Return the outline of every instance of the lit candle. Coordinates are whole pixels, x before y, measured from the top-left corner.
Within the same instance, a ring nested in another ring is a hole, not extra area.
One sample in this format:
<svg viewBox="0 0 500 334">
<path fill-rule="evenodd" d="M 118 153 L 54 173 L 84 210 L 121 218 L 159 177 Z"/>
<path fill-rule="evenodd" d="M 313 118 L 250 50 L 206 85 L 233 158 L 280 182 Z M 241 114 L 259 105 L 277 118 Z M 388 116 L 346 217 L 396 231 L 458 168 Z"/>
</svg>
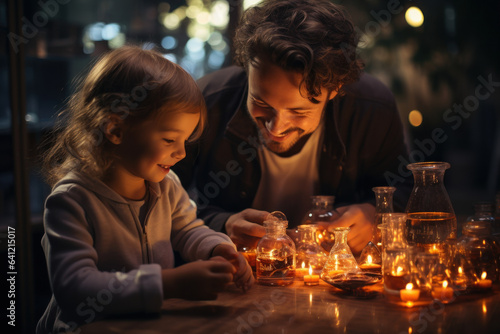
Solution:
<svg viewBox="0 0 500 334">
<path fill-rule="evenodd" d="M 302 262 L 302 266 L 301 268 L 297 268 L 296 271 L 295 276 L 300 279 L 304 279 L 302 278 L 308 273 L 308 269 L 306 267 L 305 269 L 305 264 L 306 263 Z"/>
<path fill-rule="evenodd" d="M 319 275 L 314 274 L 313 275 L 311 265 L 309 268 L 309 274 L 304 276 L 304 284 L 310 286 L 319 284 Z"/>
<path fill-rule="evenodd" d="M 409 302 L 414 302 L 418 300 L 420 295 L 420 290 L 418 289 L 413 289 L 413 285 L 412 283 L 408 283 L 405 289 L 400 290 L 400 297 L 402 301 Z"/>
<path fill-rule="evenodd" d="M 452 300 L 453 298 L 453 289 L 450 287 L 448 287 L 448 281 L 444 280 L 442 284 L 442 287 L 438 286 L 433 288 L 432 295 L 435 299 L 438 299 L 444 302 L 448 302 Z"/>
<path fill-rule="evenodd" d="M 365 270 L 381 269 L 381 265 L 376 263 L 373 263 L 372 257 L 373 256 L 369 255 L 367 257 L 367 262 L 360 265 L 360 269 Z"/>
<path fill-rule="evenodd" d="M 481 276 L 481 278 L 477 283 L 478 287 L 482 289 L 487 289 L 491 288 L 492 284 L 492 280 L 488 279 L 486 279 L 487 273 L 485 272 L 483 272 Z"/>
</svg>

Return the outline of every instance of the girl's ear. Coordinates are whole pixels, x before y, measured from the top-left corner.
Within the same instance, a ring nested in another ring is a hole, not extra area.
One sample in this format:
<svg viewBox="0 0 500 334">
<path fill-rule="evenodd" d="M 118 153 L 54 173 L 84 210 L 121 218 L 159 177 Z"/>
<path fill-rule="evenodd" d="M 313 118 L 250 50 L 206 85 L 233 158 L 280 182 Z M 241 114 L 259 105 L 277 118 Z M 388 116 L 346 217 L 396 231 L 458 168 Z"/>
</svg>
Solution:
<svg viewBox="0 0 500 334">
<path fill-rule="evenodd" d="M 114 144 L 117 145 L 121 144 L 123 138 L 124 128 L 124 122 L 119 116 L 115 114 L 111 114 L 108 118 L 105 126 L 104 127 L 104 134 L 109 141 Z"/>
</svg>

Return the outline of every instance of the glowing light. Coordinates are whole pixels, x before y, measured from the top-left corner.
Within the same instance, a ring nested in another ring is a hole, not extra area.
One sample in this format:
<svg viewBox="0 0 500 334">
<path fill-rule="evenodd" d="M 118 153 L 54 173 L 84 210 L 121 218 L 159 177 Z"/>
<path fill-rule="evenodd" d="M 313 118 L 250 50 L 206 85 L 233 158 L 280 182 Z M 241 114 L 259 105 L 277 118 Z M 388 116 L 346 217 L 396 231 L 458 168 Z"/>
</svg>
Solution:
<svg viewBox="0 0 500 334">
<path fill-rule="evenodd" d="M 481 280 L 482 278 L 483 280 L 486 279 L 487 275 L 487 273 L 486 272 L 482 272 L 481 276 Z"/>
<path fill-rule="evenodd" d="M 413 27 L 419 27 L 423 24 L 424 20 L 424 17 L 422 11 L 417 7 L 413 6 L 409 8 L 408 8 L 405 14 L 405 18 L 408 24 Z"/>
<path fill-rule="evenodd" d="M 169 50 L 174 49 L 178 44 L 177 40 L 175 37 L 171 36 L 167 36 L 162 39 L 161 44 L 164 49 Z"/>
<path fill-rule="evenodd" d="M 192 22 L 188 25 L 187 30 L 187 35 L 191 38 L 196 38 L 203 41 L 207 41 L 210 35 L 210 27 L 206 25 L 201 25 L 195 22 Z"/>
<path fill-rule="evenodd" d="M 116 37 L 119 33 L 120 31 L 120 27 L 118 24 L 114 23 L 109 23 L 111 24 L 107 24 L 103 27 L 102 28 L 101 33 L 102 39 L 107 40 L 111 40 Z"/>
<path fill-rule="evenodd" d="M 423 117 L 420 111 L 416 110 L 414 110 L 410 112 L 408 116 L 409 121 L 412 126 L 417 127 L 421 125 L 423 121 Z"/>
<path fill-rule="evenodd" d="M 248 8 L 256 5 L 260 3 L 261 2 L 263 1 L 261 0 L 244 0 L 243 3 L 243 8 L 244 10 Z"/>
<path fill-rule="evenodd" d="M 222 29 L 226 28 L 229 22 L 229 6 L 227 2 L 225 1 L 216 1 L 212 4 L 211 11 L 211 17 L 210 24 L 215 27 Z"/>
<path fill-rule="evenodd" d="M 111 49 L 115 49 L 119 48 L 124 45 L 125 45 L 126 41 L 126 36 L 124 33 L 120 32 L 112 39 L 108 41 L 108 45 Z"/>
<path fill-rule="evenodd" d="M 211 15 L 209 12 L 205 11 L 201 11 L 200 13 L 196 15 L 196 20 L 199 24 L 204 25 L 210 23 L 211 19 Z"/>
<path fill-rule="evenodd" d="M 176 30 L 178 27 L 179 29 L 180 21 L 181 21 L 179 17 L 176 13 L 172 13 L 166 15 L 163 20 L 163 24 L 167 29 L 172 30 Z"/>
</svg>

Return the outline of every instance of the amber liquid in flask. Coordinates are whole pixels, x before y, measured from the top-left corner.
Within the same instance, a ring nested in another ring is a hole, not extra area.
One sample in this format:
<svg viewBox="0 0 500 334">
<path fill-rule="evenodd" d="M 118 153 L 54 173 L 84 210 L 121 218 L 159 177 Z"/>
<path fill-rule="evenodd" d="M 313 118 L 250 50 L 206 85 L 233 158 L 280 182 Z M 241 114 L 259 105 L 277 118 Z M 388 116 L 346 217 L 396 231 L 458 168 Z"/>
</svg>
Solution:
<svg viewBox="0 0 500 334">
<path fill-rule="evenodd" d="M 408 216 L 406 225 L 407 239 L 409 244 L 417 247 L 428 253 L 434 253 L 446 255 L 448 244 L 454 243 L 456 238 L 457 224 L 456 217 L 447 192 L 444 186 L 443 180 L 445 171 L 451 166 L 445 162 L 421 162 L 408 165 L 408 169 L 412 171 L 414 178 L 414 186 L 406 210 Z"/>
</svg>

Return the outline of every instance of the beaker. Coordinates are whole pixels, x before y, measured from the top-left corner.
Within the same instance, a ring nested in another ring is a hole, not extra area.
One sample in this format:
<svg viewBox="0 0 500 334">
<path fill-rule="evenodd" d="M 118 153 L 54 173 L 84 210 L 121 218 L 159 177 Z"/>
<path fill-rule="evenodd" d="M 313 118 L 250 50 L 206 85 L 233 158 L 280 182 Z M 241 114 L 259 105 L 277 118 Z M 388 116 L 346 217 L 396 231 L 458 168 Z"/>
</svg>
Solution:
<svg viewBox="0 0 500 334">
<path fill-rule="evenodd" d="M 347 243 L 347 236 L 350 230 L 350 227 L 339 227 L 333 229 L 335 237 L 335 243 L 331 250 L 327 261 L 322 271 L 321 278 L 326 281 L 330 280 L 342 275 L 346 275 L 352 273 L 360 273 L 361 271 Z"/>
<path fill-rule="evenodd" d="M 408 243 L 421 249 L 422 251 L 431 253 L 436 252 L 445 255 L 447 251 L 447 242 L 452 243 L 456 242 L 457 226 L 456 217 L 447 192 L 443 182 L 445 172 L 451 165 L 446 162 L 421 162 L 409 164 L 407 168 L 412 171 L 414 178 L 414 185 L 406 209 L 408 215 L 408 219 L 406 225 Z"/>
<path fill-rule="evenodd" d="M 327 255 L 335 242 L 334 238 L 334 234 L 328 231 L 327 227 L 335 220 L 338 215 L 333 207 L 335 196 L 318 195 L 316 196 L 311 196 L 311 208 L 306 214 L 302 222 L 303 225 L 312 224 L 317 226 L 316 241 L 324 250 Z"/>
<path fill-rule="evenodd" d="M 375 212 L 375 220 L 373 236 L 374 235 L 373 241 L 378 248 L 381 249 L 381 236 L 380 231 L 377 227 L 382 223 L 382 218 L 385 213 L 390 213 L 394 212 L 393 205 L 393 195 L 396 189 L 395 187 L 384 187 L 373 187 L 372 190 L 375 194 L 376 203 Z"/>
</svg>

